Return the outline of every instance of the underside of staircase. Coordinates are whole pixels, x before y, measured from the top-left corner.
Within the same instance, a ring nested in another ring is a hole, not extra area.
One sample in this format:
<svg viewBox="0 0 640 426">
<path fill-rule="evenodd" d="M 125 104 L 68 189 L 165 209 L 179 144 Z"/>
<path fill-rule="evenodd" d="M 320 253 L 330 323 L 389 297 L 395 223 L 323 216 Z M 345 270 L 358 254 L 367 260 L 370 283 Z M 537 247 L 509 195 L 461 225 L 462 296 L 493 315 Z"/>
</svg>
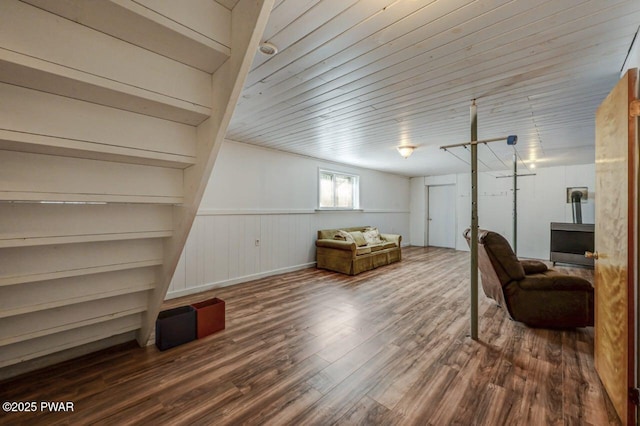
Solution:
<svg viewBox="0 0 640 426">
<path fill-rule="evenodd" d="M 166 0 L 3 0 L 0 4 L 0 379 L 94 350 L 135 339 L 143 346 L 152 340 L 154 324 L 181 253 L 274 0 L 193 0 L 177 2 Z"/>
</svg>

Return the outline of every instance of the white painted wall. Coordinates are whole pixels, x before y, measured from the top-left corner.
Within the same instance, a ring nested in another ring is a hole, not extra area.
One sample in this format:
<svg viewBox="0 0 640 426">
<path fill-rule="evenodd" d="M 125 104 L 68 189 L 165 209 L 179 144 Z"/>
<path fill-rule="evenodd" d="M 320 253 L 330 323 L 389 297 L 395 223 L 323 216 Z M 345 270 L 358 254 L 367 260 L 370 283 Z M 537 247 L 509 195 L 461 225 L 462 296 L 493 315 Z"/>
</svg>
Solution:
<svg viewBox="0 0 640 426">
<path fill-rule="evenodd" d="M 637 33 L 628 55 L 622 68 L 621 72 L 620 77 L 623 77 L 628 70 L 632 68 L 640 68 L 640 37 Z"/>
<path fill-rule="evenodd" d="M 411 193 L 410 206 L 410 244 L 416 246 L 426 246 L 425 235 L 425 223 L 426 207 L 425 186 L 425 177 L 416 177 L 411 179 L 410 188 Z"/>
<path fill-rule="evenodd" d="M 540 168 L 535 171 L 536 176 L 522 177 L 518 180 L 518 256 L 545 259 L 549 259 L 550 229 L 550 222 L 572 222 L 572 212 L 571 205 L 566 203 L 566 187 L 586 186 L 590 189 L 587 202 L 582 204 L 583 223 L 594 223 L 595 173 L 595 164 L 584 165 Z M 479 196 L 478 203 L 480 227 L 493 230 L 500 233 L 512 242 L 512 178 L 497 179 L 494 173 L 478 173 Z M 457 191 L 456 219 L 457 223 L 456 250 L 469 250 L 461 233 L 470 225 L 470 174 L 458 174 L 455 180 Z M 424 219 L 425 209 L 420 207 L 425 205 L 425 190 L 420 191 L 416 182 L 423 178 L 414 178 L 411 193 L 411 224 L 421 225 L 424 235 Z M 443 181 L 443 177 L 426 177 L 423 185 Z M 411 241 L 413 245 L 425 245 L 424 238 Z M 412 237 L 417 235 L 420 231 L 412 228 Z M 448 175 L 447 182 L 451 180 Z"/>
<path fill-rule="evenodd" d="M 376 226 L 384 233 L 395 233 L 403 236 L 405 246 L 410 240 L 410 179 L 396 175 L 348 166 L 225 140 L 218 157 L 211 178 L 167 296 L 170 298 L 311 266 L 315 263 L 315 243 L 317 230 L 362 225 Z M 361 212 L 316 211 L 318 200 L 318 172 L 320 168 L 360 175 Z"/>
</svg>

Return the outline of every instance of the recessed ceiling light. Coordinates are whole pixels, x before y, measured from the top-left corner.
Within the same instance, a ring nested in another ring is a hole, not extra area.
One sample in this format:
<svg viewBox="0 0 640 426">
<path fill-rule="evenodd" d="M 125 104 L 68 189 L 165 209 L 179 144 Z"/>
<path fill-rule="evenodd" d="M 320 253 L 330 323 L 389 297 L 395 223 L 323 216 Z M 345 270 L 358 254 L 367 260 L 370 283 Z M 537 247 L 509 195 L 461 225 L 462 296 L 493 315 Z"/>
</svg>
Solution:
<svg viewBox="0 0 640 426">
<path fill-rule="evenodd" d="M 274 44 L 267 42 L 262 42 L 259 47 L 259 51 L 263 54 L 268 56 L 272 56 L 278 53 L 278 48 Z"/>
</svg>

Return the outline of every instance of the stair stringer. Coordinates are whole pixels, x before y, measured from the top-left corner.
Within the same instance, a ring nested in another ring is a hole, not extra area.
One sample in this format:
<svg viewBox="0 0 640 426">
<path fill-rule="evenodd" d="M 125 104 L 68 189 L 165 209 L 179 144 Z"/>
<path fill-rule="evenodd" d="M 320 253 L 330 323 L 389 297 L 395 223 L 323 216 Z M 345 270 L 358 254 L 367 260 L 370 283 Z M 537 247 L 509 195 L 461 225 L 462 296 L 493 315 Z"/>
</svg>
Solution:
<svg viewBox="0 0 640 426">
<path fill-rule="evenodd" d="M 141 329 L 137 332 L 137 341 L 142 346 L 151 344 L 156 319 L 169 287 L 208 182 L 219 151 L 251 65 L 254 56 L 267 23 L 274 0 L 240 0 L 231 12 L 231 55 L 221 67 L 212 74 L 212 105 L 210 117 L 197 127 L 196 163 L 185 169 L 183 180 L 184 184 L 183 203 L 175 205 L 173 209 L 174 231 L 172 237 L 165 239 L 164 246 L 164 262 L 159 270 L 155 288 L 149 296 L 149 304 L 144 316 Z"/>
</svg>

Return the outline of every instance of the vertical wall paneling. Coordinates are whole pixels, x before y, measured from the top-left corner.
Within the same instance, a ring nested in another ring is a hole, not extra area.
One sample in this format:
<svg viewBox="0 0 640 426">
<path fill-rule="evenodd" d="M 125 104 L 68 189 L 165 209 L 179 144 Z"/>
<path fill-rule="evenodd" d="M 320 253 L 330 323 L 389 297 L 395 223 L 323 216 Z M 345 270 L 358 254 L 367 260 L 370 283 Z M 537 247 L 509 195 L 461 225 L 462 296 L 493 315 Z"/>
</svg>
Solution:
<svg viewBox="0 0 640 426">
<path fill-rule="evenodd" d="M 231 46 L 231 56 L 220 68 L 213 73 L 211 81 L 211 90 L 205 94 L 212 98 L 213 105 L 210 117 L 197 127 L 197 153 L 194 165 L 184 170 L 184 203 L 174 206 L 174 236 L 167 241 L 163 266 L 160 276 L 160 282 L 151 299 L 149 310 L 145 317 L 143 326 L 138 334 L 137 339 L 140 344 L 148 344 L 153 331 L 154 322 L 169 288 L 179 260 L 202 199 L 230 121 L 273 5 L 273 0 L 240 0 L 231 13 Z"/>
<path fill-rule="evenodd" d="M 382 232 L 402 234 L 405 245 L 409 244 L 410 226 L 410 180 L 406 177 L 324 161 L 224 140 L 183 253 L 185 270 L 177 270 L 168 293 L 168 298 L 251 280 L 270 275 L 313 266 L 315 262 L 315 243 L 317 230 L 364 225 L 377 226 Z M 342 171 L 360 176 L 362 211 L 349 212 L 331 211 L 317 211 L 318 168 Z M 204 281 L 197 275 L 203 263 L 205 268 Z"/>
<path fill-rule="evenodd" d="M 222 236 L 215 234 L 215 225 L 212 221 L 202 220 L 202 218 L 196 217 L 196 222 L 202 223 L 201 232 L 202 232 L 203 238 L 200 245 L 202 255 L 200 259 L 204 264 L 203 278 L 203 282 L 209 282 L 214 275 L 214 266 L 211 261 L 207 261 L 212 259 L 215 245 L 215 240 Z"/>
<path fill-rule="evenodd" d="M 273 263 L 272 258 L 275 254 L 272 246 L 273 242 L 273 238 L 272 225 L 273 216 L 269 215 L 260 216 L 261 220 L 261 225 L 262 247 L 260 253 L 261 254 L 260 259 L 261 270 L 267 271 L 273 269 L 272 265 Z"/>
<path fill-rule="evenodd" d="M 185 245 L 184 251 L 185 265 L 186 275 L 185 282 L 198 282 L 198 270 L 197 255 L 196 257 L 198 243 L 199 227 L 197 220 L 192 227 L 192 234 L 196 237 L 189 239 Z"/>
<path fill-rule="evenodd" d="M 197 216 L 183 253 L 185 269 L 177 268 L 166 298 L 172 298 L 251 280 L 266 276 L 314 266 L 316 233 L 318 229 L 335 228 L 369 224 L 377 226 L 383 233 L 393 229 L 404 237 L 409 235 L 409 211 L 375 212 L 343 213 L 311 212 L 305 213 L 295 212 L 263 213 L 238 211 L 232 214 L 224 212 L 217 214 L 210 212 Z M 255 239 L 260 239 L 260 247 L 255 247 Z"/>
<path fill-rule="evenodd" d="M 249 218 L 250 220 L 250 232 L 247 236 L 247 244 L 251 246 L 253 243 L 253 248 L 251 251 L 251 256 L 246 257 L 246 261 L 247 269 L 248 273 L 252 275 L 258 273 L 260 270 L 259 265 L 261 246 L 262 243 L 260 235 L 260 217 L 253 215 Z M 256 247 L 255 243 L 256 239 L 260 239 L 260 245 Z"/>
<path fill-rule="evenodd" d="M 231 237 L 230 230 L 230 217 L 226 216 L 218 216 L 213 219 L 214 227 L 214 234 L 220 237 L 214 239 L 213 262 L 215 266 L 214 271 L 214 282 L 230 279 L 228 268 L 224 267 L 229 263 L 230 259 L 229 257 L 228 242 Z"/>
</svg>

